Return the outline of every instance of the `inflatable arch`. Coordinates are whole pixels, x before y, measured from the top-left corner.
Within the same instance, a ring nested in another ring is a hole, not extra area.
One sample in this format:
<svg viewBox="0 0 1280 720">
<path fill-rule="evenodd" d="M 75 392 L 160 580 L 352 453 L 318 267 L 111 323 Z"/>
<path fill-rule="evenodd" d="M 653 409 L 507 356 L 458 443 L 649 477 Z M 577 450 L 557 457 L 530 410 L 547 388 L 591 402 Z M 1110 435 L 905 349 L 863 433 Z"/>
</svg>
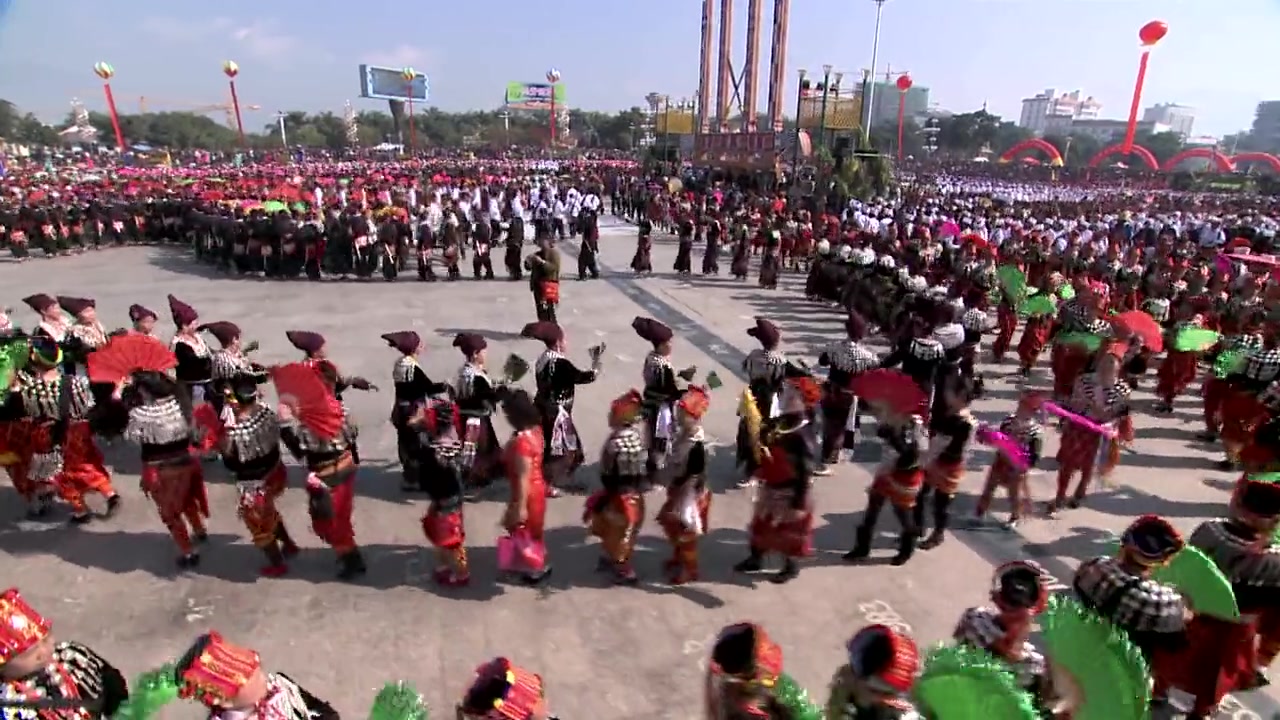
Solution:
<svg viewBox="0 0 1280 720">
<path fill-rule="evenodd" d="M 1160 166 L 1154 155 L 1144 147 L 1137 145 L 1133 145 L 1130 153 L 1125 153 L 1123 143 L 1116 143 L 1101 150 L 1088 161 L 1088 167 L 1095 168 L 1099 166 L 1108 158 L 1114 155 L 1124 156 L 1130 154 L 1137 157 L 1151 170 L 1159 170 Z"/>
<path fill-rule="evenodd" d="M 1030 138 L 1017 143 L 999 157 L 999 162 L 1006 163 L 1011 161 L 1024 151 L 1038 149 L 1045 153 L 1049 158 L 1049 164 L 1053 166 L 1063 166 L 1063 159 L 1057 148 L 1050 143 L 1040 138 Z"/>
<path fill-rule="evenodd" d="M 1216 170 L 1225 173 L 1231 172 L 1235 169 L 1231 159 L 1214 149 L 1206 147 L 1198 147 L 1182 151 L 1169 158 L 1162 166 L 1163 171 L 1172 172 L 1184 161 L 1190 159 L 1207 159 L 1211 160 Z"/>
<path fill-rule="evenodd" d="M 1258 162 L 1267 165 L 1275 174 L 1280 174 L 1280 158 L 1268 153 L 1260 152 L 1244 152 L 1231 157 L 1230 162 L 1235 166 L 1239 166 L 1240 163 L 1251 162 Z"/>
<path fill-rule="evenodd" d="M 1021 159 L 1022 164 L 1037 166 L 1043 164 L 1040 160 L 1032 156 L 1028 156 Z"/>
</svg>

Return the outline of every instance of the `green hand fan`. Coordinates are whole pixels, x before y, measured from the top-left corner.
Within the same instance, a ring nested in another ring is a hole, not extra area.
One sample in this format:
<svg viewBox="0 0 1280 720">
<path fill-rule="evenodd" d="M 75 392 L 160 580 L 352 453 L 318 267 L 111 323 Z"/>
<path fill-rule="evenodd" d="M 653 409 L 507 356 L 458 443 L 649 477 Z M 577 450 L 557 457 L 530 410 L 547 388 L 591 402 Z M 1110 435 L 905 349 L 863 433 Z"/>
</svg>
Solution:
<svg viewBox="0 0 1280 720">
<path fill-rule="evenodd" d="M 723 382 L 715 371 L 711 371 L 706 375 L 705 384 L 709 390 L 714 390 L 723 386 Z"/>
<path fill-rule="evenodd" d="M 11 389 L 15 375 L 26 365 L 30 355 L 30 342 L 25 338 L 12 339 L 0 346 L 0 403 L 6 402 Z"/>
<path fill-rule="evenodd" d="M 1020 300 L 1026 294 L 1026 276 L 1020 269 L 1013 265 L 1005 265 L 997 268 L 997 277 L 999 286 L 1007 298 L 1014 301 Z"/>
<path fill-rule="evenodd" d="M 1125 633 L 1072 598 L 1055 594 L 1040 621 L 1046 650 L 1052 663 L 1071 676 L 1080 693 L 1079 704 L 1072 714 L 1073 720 L 1147 720 L 1151 693 L 1148 666 L 1139 649 L 1130 641 Z"/>
<path fill-rule="evenodd" d="M 1215 376 L 1220 379 L 1225 378 L 1242 370 L 1247 361 L 1249 351 L 1244 349 L 1227 351 L 1220 353 L 1214 362 L 1213 369 Z"/>
<path fill-rule="evenodd" d="M 1052 315 L 1057 310 L 1056 301 L 1051 296 L 1043 295 L 1039 295 L 1030 297 L 1020 303 L 1017 310 L 1020 315 L 1035 316 Z"/>
<path fill-rule="evenodd" d="M 1197 548 L 1188 546 L 1179 552 L 1169 563 L 1153 572 L 1152 579 L 1176 587 L 1196 612 L 1233 623 L 1241 618 L 1232 585 L 1213 560 Z"/>
<path fill-rule="evenodd" d="M 504 377 L 507 382 L 517 382 L 525 376 L 530 368 L 529 363 L 520 356 L 513 353 L 508 356 L 503 366 L 503 371 Z"/>
<path fill-rule="evenodd" d="M 306 202 L 301 201 L 297 201 L 292 204 L 291 209 L 295 211 L 303 212 L 307 211 L 309 206 Z"/>
<path fill-rule="evenodd" d="M 1238 621 L 1240 616 L 1232 585 L 1212 560 L 1197 548 L 1187 546 L 1162 567 L 1155 569 L 1151 576 L 1153 580 L 1174 587 L 1196 612 L 1230 622 Z M 1112 554 L 1118 553 L 1120 547 L 1118 543 L 1112 545 Z"/>
<path fill-rule="evenodd" d="M 387 683 L 378 693 L 368 714 L 369 720 L 428 720 L 429 712 L 422 695 L 404 681 Z"/>
<path fill-rule="evenodd" d="M 1055 340 L 1055 344 L 1080 346 L 1090 352 L 1095 352 L 1101 347 L 1103 340 L 1101 336 L 1096 334 L 1083 332 L 1071 332 L 1060 334 Z"/>
<path fill-rule="evenodd" d="M 788 716 L 790 720 L 823 720 L 823 713 L 819 706 L 813 702 L 806 691 L 791 677 L 783 672 L 778 678 L 773 688 L 774 696 L 780 704 L 789 711 Z"/>
<path fill-rule="evenodd" d="M 1032 696 L 1018 686 L 1016 679 L 1008 666 L 985 651 L 966 645 L 936 647 L 925 657 L 923 673 L 914 685 L 913 692 L 917 707 L 932 720 L 1035 720 L 1038 716 Z"/>
<path fill-rule="evenodd" d="M 1075 298 L 1076 294 L 1074 288 L 1070 285 L 1063 285 L 1057 292 L 1058 297 L 1065 301 Z"/>
<path fill-rule="evenodd" d="M 1247 474 L 1246 479 L 1255 482 L 1274 484 L 1280 482 L 1280 472 L 1261 472 L 1257 473 L 1251 473 Z"/>
<path fill-rule="evenodd" d="M 1211 330 L 1200 328 L 1184 328 L 1175 335 L 1173 349 L 1180 352 L 1204 352 L 1218 343 L 1221 337 L 1219 333 Z"/>
<path fill-rule="evenodd" d="M 112 720 L 147 720 L 152 717 L 168 704 L 178 699 L 179 689 L 175 673 L 175 667 L 171 664 L 143 673 L 130 684 L 128 697 L 112 716 Z"/>
</svg>

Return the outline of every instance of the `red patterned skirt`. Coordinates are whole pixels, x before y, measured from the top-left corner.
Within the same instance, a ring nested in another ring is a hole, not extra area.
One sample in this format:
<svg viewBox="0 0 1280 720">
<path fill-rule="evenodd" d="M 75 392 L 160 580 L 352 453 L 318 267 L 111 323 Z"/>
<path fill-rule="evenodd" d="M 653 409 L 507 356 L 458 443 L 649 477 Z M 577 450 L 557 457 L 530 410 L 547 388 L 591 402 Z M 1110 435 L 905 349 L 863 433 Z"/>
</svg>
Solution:
<svg viewBox="0 0 1280 720">
<path fill-rule="evenodd" d="M 903 509 L 910 509 L 914 507 L 917 495 L 926 475 L 922 469 L 902 470 L 896 470 L 878 472 L 869 489 L 869 494 L 883 497 L 894 506 Z"/>
<path fill-rule="evenodd" d="M 465 526 L 461 503 L 460 498 L 456 502 L 442 503 L 433 500 L 421 521 L 424 534 L 431 544 L 442 549 L 452 550 L 463 546 L 465 542 Z"/>
<path fill-rule="evenodd" d="M 276 505 L 276 500 L 284 492 L 287 482 L 287 470 L 281 462 L 260 481 L 238 482 L 239 497 L 237 513 L 248 530 L 255 545 L 259 547 L 264 547 L 275 541 L 275 531 L 282 519 Z"/>
<path fill-rule="evenodd" d="M 1092 472 L 1097 462 L 1103 436 L 1077 424 L 1068 422 L 1063 430 L 1056 458 L 1061 470 L 1069 472 Z"/>
<path fill-rule="evenodd" d="M 700 490 L 692 487 L 677 486 L 668 490 L 666 500 L 658 512 L 657 521 L 662 528 L 668 541 L 675 545 L 693 542 L 701 535 L 706 533 L 709 521 L 709 512 L 711 501 L 711 492 L 705 487 Z M 686 507 L 691 501 L 694 505 L 699 527 L 690 527 L 686 521 L 687 516 Z"/>
<path fill-rule="evenodd" d="M 606 555 L 615 562 L 624 562 L 628 560 L 634 547 L 645 516 L 645 496 L 641 493 L 633 491 L 606 494 L 603 490 L 590 495 L 585 503 L 583 519 L 589 530 L 590 534 L 600 539 Z"/>
<path fill-rule="evenodd" d="M 1164 400 L 1169 401 L 1182 392 L 1196 378 L 1198 359 L 1198 353 L 1169 351 L 1157 373 L 1158 380 L 1156 390 L 1157 397 Z"/>
<path fill-rule="evenodd" d="M 1006 459 L 1003 455 L 998 454 L 989 469 L 986 480 L 988 485 L 1007 488 L 1015 487 L 1020 483 L 1025 475 L 1025 471 L 1019 469 Z"/>
<path fill-rule="evenodd" d="M 1187 624 L 1187 645 L 1179 651 L 1157 651 L 1153 656 L 1151 665 L 1157 691 L 1166 691 L 1171 688 L 1176 688 L 1195 696 L 1193 711 L 1208 715 L 1228 693 L 1252 684 L 1258 663 L 1256 650 L 1257 638 L 1257 621 L 1233 623 L 1197 614 Z"/>
<path fill-rule="evenodd" d="M 812 538 L 814 521 L 811 497 L 807 498 L 804 507 L 798 511 L 793 508 L 794 492 L 791 488 L 762 485 L 756 499 L 753 516 L 748 530 L 751 548 L 759 552 L 775 552 L 793 558 L 812 556 Z"/>
<path fill-rule="evenodd" d="M 963 461 L 954 463 L 942 463 L 936 461 L 925 468 L 924 481 L 941 493 L 951 495 L 956 493 L 965 475 L 965 467 Z"/>
<path fill-rule="evenodd" d="M 202 517 L 209 517 L 209 507 L 202 467 L 196 459 L 189 455 L 185 458 L 161 463 L 144 463 L 141 476 L 141 489 L 155 504 L 162 519 L 168 520 L 175 519 L 194 511 Z"/>
</svg>

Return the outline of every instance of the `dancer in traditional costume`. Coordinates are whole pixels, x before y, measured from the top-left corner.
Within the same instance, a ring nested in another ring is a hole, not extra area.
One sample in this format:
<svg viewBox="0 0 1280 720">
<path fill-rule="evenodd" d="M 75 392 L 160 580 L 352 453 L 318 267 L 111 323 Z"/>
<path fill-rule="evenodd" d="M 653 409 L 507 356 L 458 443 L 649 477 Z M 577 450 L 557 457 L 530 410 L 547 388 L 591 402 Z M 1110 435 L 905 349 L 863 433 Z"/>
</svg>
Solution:
<svg viewBox="0 0 1280 720">
<path fill-rule="evenodd" d="M 1188 645 L 1182 652 L 1157 652 L 1153 662 L 1158 697 L 1173 687 L 1191 694 L 1195 699 L 1189 719 L 1198 720 L 1211 717 L 1226 694 L 1269 684 L 1266 672 L 1280 650 L 1280 555 L 1275 552 L 1274 532 L 1280 521 L 1280 485 L 1246 479 L 1239 483 L 1232 496 L 1227 517 L 1202 523 L 1191 535 L 1187 545 L 1203 552 L 1229 581 L 1241 616 L 1233 622 L 1197 612 L 1187 624 Z"/>
<path fill-rule="evenodd" d="M 221 423 L 212 401 L 215 396 L 211 388 L 212 377 L 212 353 L 197 327 L 199 316 L 195 309 L 170 294 L 167 298 L 172 320 L 177 329 L 170 343 L 170 348 L 177 359 L 175 373 L 181 389 L 186 396 L 190 410 L 193 429 L 193 445 L 204 457 L 211 458 L 220 442 L 218 435 Z"/>
<path fill-rule="evenodd" d="M 1100 316 L 1105 312 L 1109 298 L 1109 287 L 1099 282 L 1091 282 L 1085 291 L 1062 305 L 1053 335 L 1082 333 L 1087 335 L 1102 336 L 1110 334 L 1110 324 Z M 1087 368 L 1090 360 L 1088 352 L 1074 345 L 1054 343 L 1051 359 L 1055 397 L 1062 399 L 1069 397 L 1073 390 L 1076 381 Z"/>
<path fill-rule="evenodd" d="M 1121 378 L 1121 368 L 1127 345 L 1118 341 L 1108 341 L 1099 351 L 1094 372 L 1076 378 L 1069 404 L 1070 410 L 1101 426 L 1109 426 L 1115 429 L 1118 441 L 1129 442 L 1133 441 L 1133 429 L 1129 406 L 1131 387 Z M 1092 428 L 1078 422 L 1065 422 L 1057 456 L 1058 464 L 1056 495 L 1048 508 L 1049 515 L 1057 514 L 1063 507 L 1076 508 L 1084 501 L 1096 470 L 1104 437 Z M 1071 479 L 1078 472 L 1080 478 L 1069 500 L 1067 494 Z"/>
<path fill-rule="evenodd" d="M 666 500 L 656 516 L 672 549 L 672 556 L 665 565 L 670 583 L 677 585 L 695 581 L 699 576 L 698 551 L 698 538 L 708 531 L 711 493 L 707 483 L 708 453 L 701 420 L 709 408 L 710 395 L 706 388 L 695 386 L 688 388 L 676 407 L 676 434 L 667 468 L 669 475 Z"/>
<path fill-rule="evenodd" d="M 130 333 L 156 338 L 155 326 L 158 320 L 157 313 L 139 304 L 134 304 L 129 307 L 128 312 L 131 324 Z"/>
<path fill-rule="evenodd" d="M 848 662 L 837 670 L 830 684 L 830 693 L 826 707 L 826 717 L 847 720 L 919 720 L 920 716 L 912 703 L 912 692 L 921 664 L 918 646 L 909 635 L 884 625 L 870 625 L 859 630 L 846 644 Z"/>
<path fill-rule="evenodd" d="M 913 512 L 917 495 L 924 480 L 922 461 L 924 439 L 924 424 L 919 415 L 882 405 L 872 404 L 869 409 L 878 417 L 877 435 L 884 441 L 888 453 L 877 469 L 868 492 L 868 503 L 863 516 L 863 523 L 857 528 L 854 548 L 844 555 L 845 560 L 854 561 L 863 560 L 870 555 L 876 525 L 885 505 L 889 505 L 901 528 L 897 553 L 891 563 L 895 565 L 904 565 L 914 553 L 920 534 Z"/>
<path fill-rule="evenodd" d="M 286 332 L 286 338 L 292 346 L 304 353 L 303 363 L 319 368 L 323 364 L 333 365 L 332 361 L 327 354 L 327 340 L 318 332 L 293 330 Z M 348 376 L 338 373 L 338 378 L 335 388 L 336 395 L 340 401 L 343 393 L 347 388 L 364 391 L 375 391 L 379 388 L 360 376 Z"/>
<path fill-rule="evenodd" d="M 359 434 L 350 413 L 343 406 L 342 429 L 332 438 L 320 436 L 295 418 L 291 408 L 283 404 L 278 408 L 281 440 L 295 458 L 304 462 L 308 470 L 307 489 L 309 500 L 308 508 L 313 530 L 318 537 L 332 547 L 339 559 L 339 579 L 349 580 L 366 573 L 366 565 L 356 541 L 352 521 L 358 463 L 351 449 Z M 336 370 L 331 364 L 323 364 L 317 370 L 330 392 L 334 392 L 338 378 Z"/>
<path fill-rule="evenodd" d="M 962 375 L 949 375 L 939 390 L 940 403 L 935 403 L 936 412 L 930 414 L 929 427 L 932 438 L 924 470 L 924 480 L 916 497 L 913 510 L 916 528 L 922 533 L 927 525 L 927 507 L 931 511 L 932 531 L 919 546 L 926 551 L 943 543 L 950 518 L 950 505 L 966 473 L 965 464 L 969 446 L 979 423 L 969 410 L 974 391 L 974 381 Z"/>
<path fill-rule="evenodd" d="M 546 348 L 535 363 L 536 404 L 541 414 L 541 426 L 544 443 L 544 471 L 547 482 L 547 491 L 552 497 L 559 496 L 561 485 L 571 489 L 580 488 L 573 479 L 574 472 L 585 460 L 581 439 L 574 423 L 573 410 L 577 386 L 595 382 L 601 370 L 603 348 L 599 346 L 591 350 L 592 366 L 587 370 L 580 370 L 565 355 L 567 348 L 564 331 L 553 322 L 540 321 L 528 324 L 522 329 L 521 336 L 543 342 Z"/>
<path fill-rule="evenodd" d="M 141 489 L 155 504 L 161 519 L 179 549 L 178 566 L 184 568 L 194 567 L 200 561 L 196 545 L 207 540 L 205 518 L 209 517 L 208 499 L 201 466 L 192 453 L 192 432 L 187 412 L 179 398 L 181 391 L 176 382 L 160 372 L 135 373 L 122 399 L 128 408 L 128 421 L 123 433 L 125 439 L 140 445 L 142 465 Z"/>
<path fill-rule="evenodd" d="M 846 339 L 833 343 L 819 355 L 818 362 L 820 366 L 829 368 L 821 406 L 823 417 L 822 457 L 825 467 L 819 469 L 815 474 L 823 475 L 831 473 L 830 466 L 838 463 L 840 450 L 846 448 L 852 449 L 853 436 L 857 426 L 858 402 L 851 389 L 851 384 L 861 373 L 879 366 L 880 361 L 876 354 L 860 342 L 865 338 L 867 329 L 865 319 L 851 311 L 845 322 Z"/>
<path fill-rule="evenodd" d="M 80 366 L 84 366 L 90 353 L 106 345 L 108 333 L 97 317 L 95 299 L 60 296 L 56 299 L 60 307 L 73 318 L 73 322 L 67 329 L 67 336 L 62 344 L 68 359 Z"/>
<path fill-rule="evenodd" d="M 1046 573 L 1039 565 L 1026 561 L 1013 561 L 998 568 L 994 574 L 990 595 L 991 605 L 967 608 L 961 616 L 953 635 L 958 643 L 984 650 L 1007 664 L 1017 679 L 1019 686 L 1031 693 L 1041 707 L 1048 705 L 1054 698 L 1052 678 L 1045 658 L 1029 640 L 1037 617 L 1047 608 L 1049 596 Z"/>
<path fill-rule="evenodd" d="M 1001 422 L 999 432 L 1012 439 L 1023 452 L 1027 465 L 1021 469 L 1002 453 L 997 453 L 988 472 L 975 509 L 975 520 L 983 522 L 997 488 L 1003 488 L 1009 497 L 1010 516 L 1003 526 L 1009 530 L 1014 530 L 1025 512 L 1029 512 L 1032 505 L 1027 478 L 1029 470 L 1037 465 L 1043 451 L 1044 429 L 1038 418 L 1041 398 L 1033 393 L 1024 393 L 1019 399 L 1016 411 Z"/>
<path fill-rule="evenodd" d="M 760 484 L 749 529 L 750 555 L 734 567 L 736 572 L 756 572 L 762 570 L 765 553 L 776 552 L 785 558 L 783 567 L 772 578 L 772 582 L 783 583 L 796 577 L 800 569 L 796 559 L 812 555 L 813 509 L 810 492 L 812 477 L 818 460 L 817 437 L 808 417 L 821 398 L 821 389 L 810 377 L 790 379 L 781 404 L 779 416 L 767 422 L 760 436 L 760 460 L 756 475 Z"/>
<path fill-rule="evenodd" d="M 211 353 L 211 387 L 213 391 L 210 401 L 221 417 L 224 412 L 226 399 L 233 383 L 246 374 L 265 379 L 266 375 L 262 367 L 253 362 L 246 354 L 248 352 L 242 344 L 242 330 L 235 324 L 224 320 L 198 326 L 197 331 L 208 332 L 216 338 L 222 348 Z"/>
<path fill-rule="evenodd" d="M 486 360 L 487 341 L 483 336 L 473 333 L 459 333 L 451 343 L 463 353 L 465 361 L 458 371 L 455 387 L 458 407 L 463 423 L 460 461 L 463 475 L 471 487 L 485 487 L 501 472 L 501 446 L 494 430 L 492 417 L 497 407 L 502 383 L 493 381 L 487 373 Z"/>
<path fill-rule="evenodd" d="M 0 714 L 12 720 L 95 720 L 111 718 L 129 696 L 128 684 L 120 671 L 88 647 L 73 641 L 58 641 L 51 632 L 52 622 L 29 605 L 15 587 L 0 593 Z"/>
<path fill-rule="evenodd" d="M 223 462 L 236 481 L 238 496 L 237 513 L 249 532 L 253 544 L 264 552 L 268 562 L 259 571 L 265 577 L 279 577 L 287 572 L 286 558 L 295 556 L 300 550 L 288 532 L 276 505 L 287 486 L 287 471 L 282 461 L 280 449 L 280 429 L 276 414 L 261 399 L 259 384 L 263 381 L 255 375 L 241 375 L 229 385 L 227 421 L 221 432 L 221 454 Z"/>
<path fill-rule="evenodd" d="M 30 422 L 28 476 L 33 482 L 53 484 L 72 510 L 71 522 L 78 524 L 87 523 L 93 518 L 84 498 L 87 493 L 98 493 L 106 499 L 106 516 L 115 515 L 123 501 L 113 487 L 100 450 L 94 440 L 88 419 L 95 403 L 87 378 L 66 374 L 60 369 L 63 359 L 61 348 L 49 338 L 38 336 L 32 340 L 30 361 L 16 389 L 22 400 L 24 417 Z"/>
<path fill-rule="evenodd" d="M 748 335 L 757 339 L 763 347 L 750 351 L 742 363 L 748 386 L 748 391 L 752 393 L 756 405 L 767 420 L 779 415 L 779 396 L 786 378 L 787 358 L 777 349 L 781 339 L 780 331 L 773 323 L 757 316 L 754 326 L 747 330 Z M 737 436 L 737 457 L 739 465 L 743 472 L 743 479 L 739 486 L 747 486 L 756 469 L 755 447 L 756 439 L 751 437 L 744 419 L 740 419 Z"/>
<path fill-rule="evenodd" d="M 530 284 L 533 296 L 537 320 L 555 323 L 557 319 L 557 309 L 560 299 L 560 285 L 561 255 L 554 245 L 554 238 L 550 235 L 542 235 L 538 241 L 539 250 L 527 257 L 524 264 L 530 272 Z"/>
<path fill-rule="evenodd" d="M 720 631 L 711 650 L 705 681 L 705 720 L 794 720 L 805 717 L 818 717 L 821 713 L 807 701 L 799 687 L 784 671 L 782 650 L 758 624 L 739 623 L 727 626 Z"/>
<path fill-rule="evenodd" d="M 23 298 L 23 302 L 39 315 L 40 320 L 31 335 L 35 337 L 42 336 L 62 347 L 68 341 L 70 326 L 62 309 L 57 299 L 52 296 L 41 293 Z M 74 374 L 76 370 L 76 360 L 64 353 L 61 363 L 61 368 L 69 374 Z"/>
<path fill-rule="evenodd" d="M 506 658 L 498 657 L 479 667 L 471 684 L 456 707 L 457 720 L 558 720 L 547 710 L 547 700 L 542 677 L 517 666 Z"/>
<path fill-rule="evenodd" d="M 1226 379 L 1227 386 L 1221 409 L 1222 424 L 1221 438 L 1225 457 L 1218 467 L 1228 470 L 1238 467 L 1243 463 L 1242 454 L 1252 441 L 1257 427 L 1265 419 L 1267 412 L 1259 397 L 1271 383 L 1280 378 L 1280 326 L 1270 322 L 1265 329 L 1263 346 L 1251 351 L 1246 355 L 1239 372 L 1233 372 Z"/>
<path fill-rule="evenodd" d="M 1151 578 L 1153 570 L 1165 564 L 1185 546 L 1183 539 L 1167 520 L 1155 515 L 1145 515 L 1132 522 L 1122 536 L 1120 552 L 1115 556 L 1103 556 L 1087 560 L 1078 567 L 1073 582 L 1074 589 L 1083 604 L 1127 634 L 1128 638 L 1149 660 L 1156 649 L 1175 650 L 1185 647 L 1187 607 L 1177 590 Z"/>
<path fill-rule="evenodd" d="M 431 501 L 421 522 L 425 537 L 437 549 L 434 576 L 437 583 L 446 586 L 465 586 L 470 579 L 463 512 L 465 482 L 461 456 L 463 445 L 459 431 L 461 422 L 458 405 L 448 400 L 441 399 L 426 403 L 407 424 L 423 435 L 423 451 L 418 463 L 422 484 Z"/>
<path fill-rule="evenodd" d="M 210 720 L 339 720 L 339 714 L 331 705 L 313 695 L 283 673 L 265 671 L 258 652 L 226 641 L 218 632 L 211 632 L 199 637 L 177 662 L 173 671 L 179 687 L 179 697 L 200 702 L 208 708 Z"/>
<path fill-rule="evenodd" d="M 652 344 L 653 348 L 646 356 L 642 369 L 644 408 L 649 456 L 647 467 L 650 478 L 664 465 L 673 424 L 673 407 L 683 394 L 684 389 L 678 380 L 690 381 L 697 369 L 693 367 L 677 372 L 670 362 L 673 334 L 671 329 L 662 323 L 647 317 L 636 317 L 632 323 L 633 330 L 644 340 Z"/>
<path fill-rule="evenodd" d="M 634 427 L 641 415 L 642 397 L 638 391 L 631 390 L 611 402 L 608 419 L 610 433 L 601 452 L 600 468 L 602 489 L 587 499 L 584 510 L 584 520 L 593 536 L 601 539 L 603 554 L 599 567 L 610 569 L 618 583 L 632 584 L 639 580 L 630 561 L 645 515 L 645 500 L 642 487 L 646 474 L 646 450 L 643 435 Z"/>
<path fill-rule="evenodd" d="M 446 392 L 449 385 L 432 381 L 418 363 L 417 355 L 424 349 L 419 335 L 412 331 L 400 331 L 381 335 L 382 339 L 401 354 L 394 364 L 392 370 L 394 401 L 391 417 L 391 422 L 397 433 L 397 448 L 402 470 L 402 489 L 406 491 L 423 490 L 420 459 L 427 450 L 422 443 L 419 431 L 408 423 L 431 398 Z"/>
<path fill-rule="evenodd" d="M 542 468 L 544 443 L 541 434 L 541 413 L 526 392 L 517 389 L 507 394 L 502 401 L 503 414 L 515 432 L 504 448 L 504 461 L 510 488 L 510 494 L 502 524 L 510 536 L 528 544 L 532 551 L 542 556 L 541 562 L 531 563 L 523 569 L 522 578 L 528 584 L 538 584 L 551 573 L 551 566 L 545 562 L 545 548 L 544 537 L 547 494 Z"/>
</svg>

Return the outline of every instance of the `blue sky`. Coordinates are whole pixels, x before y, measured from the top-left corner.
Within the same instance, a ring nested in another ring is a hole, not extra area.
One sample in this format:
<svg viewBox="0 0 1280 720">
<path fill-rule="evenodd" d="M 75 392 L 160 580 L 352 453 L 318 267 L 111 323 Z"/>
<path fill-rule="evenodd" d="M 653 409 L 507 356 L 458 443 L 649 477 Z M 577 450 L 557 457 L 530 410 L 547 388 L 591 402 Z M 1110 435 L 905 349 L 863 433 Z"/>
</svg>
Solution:
<svg viewBox="0 0 1280 720">
<path fill-rule="evenodd" d="M 14 0 L 0 23 L 0 96 L 51 120 L 63 116 L 76 95 L 96 110 L 103 106 L 101 89 L 90 69 L 96 61 L 109 61 L 118 71 L 113 86 L 121 112 L 134 112 L 142 95 L 154 110 L 227 102 L 221 62 L 233 58 L 243 70 L 237 84 L 242 102 L 264 106 L 247 124 L 262 125 L 276 109 L 341 110 L 346 99 L 362 108 L 381 109 L 386 104 L 356 99 L 358 63 L 412 66 L 431 77 L 433 104 L 449 110 L 495 107 L 507 81 L 537 81 L 550 66 L 561 70 L 571 105 L 608 111 L 640 104 L 646 92 L 692 97 L 696 87 L 701 3 L 697 0 L 422 2 L 316 0 L 269 3 L 228 0 L 211 4 L 138 0 L 118 3 L 84 0 Z M 1247 127 L 1259 99 L 1280 99 L 1280 77 L 1267 38 L 1280 37 L 1280 0 L 887 0 L 879 64 L 910 71 L 917 84 L 930 87 L 934 103 L 954 111 L 974 110 L 987 101 L 992 111 L 1016 120 L 1020 99 L 1051 87 L 1063 91 L 1079 88 L 1103 101 L 1105 117 L 1126 117 L 1138 59 L 1137 29 L 1149 19 L 1167 20 L 1171 32 L 1153 56 L 1143 103 L 1177 102 L 1198 108 L 1196 133 L 1220 134 Z M 792 0 L 787 76 L 789 97 L 800 66 L 815 72 L 826 62 L 855 75 L 869 65 L 875 9 L 871 0 Z M 744 44 L 746 0 L 738 0 L 735 21 L 738 58 Z M 762 53 L 767 54 L 771 0 L 766 0 Z M 768 57 L 761 62 L 762 107 Z"/>
</svg>

